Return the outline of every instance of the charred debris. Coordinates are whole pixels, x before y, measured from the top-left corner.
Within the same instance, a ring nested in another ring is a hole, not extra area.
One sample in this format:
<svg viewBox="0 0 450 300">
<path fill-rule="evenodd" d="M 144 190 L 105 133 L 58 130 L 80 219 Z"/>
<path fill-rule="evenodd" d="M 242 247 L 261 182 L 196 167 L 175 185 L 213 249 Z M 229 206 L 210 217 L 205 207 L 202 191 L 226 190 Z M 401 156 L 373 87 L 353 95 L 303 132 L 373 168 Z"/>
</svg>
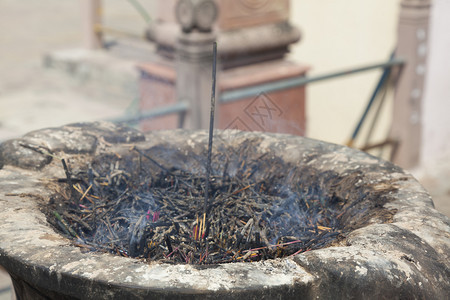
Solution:
<svg viewBox="0 0 450 300">
<path fill-rule="evenodd" d="M 342 223 L 347 201 L 322 188 L 330 180 L 340 180 L 331 171 L 320 175 L 320 179 L 303 167 L 289 165 L 268 153 L 254 153 L 254 149 L 260 141 L 250 140 L 235 149 L 218 145 L 218 150 L 212 157 L 209 181 L 208 203 L 205 198 L 207 184 L 205 155 L 182 153 L 169 146 L 156 146 L 149 149 L 132 148 L 127 155 L 109 154 L 99 156 L 79 170 L 70 170 L 70 163 L 63 161 L 66 178 L 60 178 L 58 184 L 53 187 L 55 195 L 45 209 L 49 220 L 61 233 L 72 239 L 74 244 L 86 251 L 100 251 L 113 253 L 122 256 L 176 263 L 207 264 L 260 260 L 284 257 L 327 246 L 333 243 L 345 229 Z"/>
</svg>

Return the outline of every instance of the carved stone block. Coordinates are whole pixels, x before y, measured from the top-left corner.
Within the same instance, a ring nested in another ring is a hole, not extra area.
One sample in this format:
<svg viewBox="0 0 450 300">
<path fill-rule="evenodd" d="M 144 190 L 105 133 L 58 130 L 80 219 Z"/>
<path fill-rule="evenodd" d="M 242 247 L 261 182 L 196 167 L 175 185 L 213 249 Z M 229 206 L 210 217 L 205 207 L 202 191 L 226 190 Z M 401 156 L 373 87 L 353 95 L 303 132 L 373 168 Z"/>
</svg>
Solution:
<svg viewBox="0 0 450 300">
<path fill-rule="evenodd" d="M 271 0 L 218 0 L 219 8 L 219 14 L 218 27 L 224 31 L 237 28 L 248 27 L 280 22 L 287 21 L 289 17 L 289 0 L 279 0 L 275 1 Z"/>
<path fill-rule="evenodd" d="M 217 24 L 218 29 L 221 31 L 225 31 L 239 28 L 263 25 L 288 21 L 289 15 L 289 0 L 215 0 L 219 8 L 219 18 Z M 176 23 L 175 16 L 175 6 L 178 0 L 165 0 L 160 2 L 159 0 L 156 19 L 161 22 Z"/>
</svg>

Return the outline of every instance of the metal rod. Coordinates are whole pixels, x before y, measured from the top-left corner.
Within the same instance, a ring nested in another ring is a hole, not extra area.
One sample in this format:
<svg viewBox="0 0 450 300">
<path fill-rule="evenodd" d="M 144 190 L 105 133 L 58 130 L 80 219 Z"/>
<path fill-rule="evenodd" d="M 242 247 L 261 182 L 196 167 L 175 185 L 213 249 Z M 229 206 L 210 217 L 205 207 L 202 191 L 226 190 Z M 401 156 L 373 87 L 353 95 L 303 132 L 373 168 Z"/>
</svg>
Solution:
<svg viewBox="0 0 450 300">
<path fill-rule="evenodd" d="M 150 16 L 146 10 L 140 2 L 136 0 L 128 0 L 128 1 L 137 11 L 146 22 L 148 25 L 152 21 Z"/>
<path fill-rule="evenodd" d="M 212 86 L 211 97 L 210 120 L 209 128 L 208 151 L 207 159 L 206 174 L 206 180 L 205 195 L 203 208 L 203 212 L 204 216 L 206 215 L 209 198 L 210 172 L 211 174 L 211 159 L 213 139 L 214 122 L 215 104 L 216 75 L 217 53 L 217 42 L 213 42 L 213 55 L 212 78 Z"/>
<path fill-rule="evenodd" d="M 138 39 L 145 39 L 145 36 L 141 34 L 138 34 L 123 30 L 115 28 L 104 26 L 100 24 L 96 24 L 94 27 L 94 31 L 99 34 L 105 33 L 121 37 L 126 37 Z"/>
<path fill-rule="evenodd" d="M 153 109 L 148 111 L 144 111 L 138 114 L 139 115 L 126 116 L 112 119 L 111 121 L 118 123 L 137 123 L 142 120 L 150 119 L 176 113 L 183 113 L 187 111 L 188 107 L 188 102 L 178 102 L 178 103 L 168 106 Z"/>
<path fill-rule="evenodd" d="M 102 48 L 102 38 L 101 33 L 95 29 L 96 24 L 101 24 L 102 20 L 101 12 L 102 4 L 101 0 L 81 0 L 82 12 L 84 17 L 82 18 L 84 47 L 88 49 L 98 49 Z"/>
<path fill-rule="evenodd" d="M 386 96 L 388 92 L 393 85 L 392 79 L 388 77 L 387 81 L 380 92 L 379 99 L 372 119 L 369 126 L 367 134 L 365 138 L 365 142 L 364 143 L 365 145 L 369 144 L 378 121 L 380 115 L 384 104 L 386 99 Z"/>
<path fill-rule="evenodd" d="M 383 147 L 390 145 L 394 145 L 399 142 L 395 140 L 393 140 L 388 138 L 384 141 L 374 144 L 368 144 L 361 148 L 362 151 L 366 151 L 370 150 L 374 148 L 378 148 Z"/>
<path fill-rule="evenodd" d="M 374 91 L 373 92 L 365 109 L 353 133 L 351 139 L 346 143 L 349 147 L 353 146 L 353 144 L 366 118 L 379 92 L 385 85 L 390 74 L 391 70 L 390 68 L 386 67 L 385 67 L 381 76 Z M 393 52 L 390 58 L 390 61 L 394 58 L 395 52 Z"/>
<path fill-rule="evenodd" d="M 386 62 L 375 64 L 353 69 L 311 77 L 301 76 L 284 80 L 277 81 L 234 90 L 222 92 L 219 100 L 223 103 L 236 101 L 245 98 L 257 96 L 261 93 L 268 93 L 300 86 L 315 82 L 358 73 L 380 68 L 388 68 L 394 66 L 405 64 L 405 60 L 400 58 L 395 58 Z"/>
</svg>

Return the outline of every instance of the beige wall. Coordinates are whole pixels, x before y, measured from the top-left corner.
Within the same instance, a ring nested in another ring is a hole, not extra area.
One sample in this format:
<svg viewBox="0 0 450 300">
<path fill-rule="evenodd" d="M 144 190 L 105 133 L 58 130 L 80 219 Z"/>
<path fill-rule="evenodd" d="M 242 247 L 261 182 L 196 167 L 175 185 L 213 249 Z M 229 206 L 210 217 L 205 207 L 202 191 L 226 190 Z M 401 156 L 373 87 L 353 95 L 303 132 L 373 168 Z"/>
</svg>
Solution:
<svg viewBox="0 0 450 300">
<path fill-rule="evenodd" d="M 291 21 L 303 31 L 303 37 L 300 43 L 292 47 L 291 59 L 309 64 L 313 67 L 309 75 L 317 75 L 387 60 L 391 52 L 395 48 L 399 6 L 400 0 L 348 0 L 344 1 L 328 0 L 291 0 Z M 311 84 L 307 89 L 307 100 L 308 136 L 315 138 L 337 143 L 345 143 L 351 135 L 379 78 L 381 71 L 373 71 Z M 383 118 L 375 137 L 379 141 L 386 137 L 390 125 L 391 111 L 389 102 L 383 113 Z"/>
</svg>

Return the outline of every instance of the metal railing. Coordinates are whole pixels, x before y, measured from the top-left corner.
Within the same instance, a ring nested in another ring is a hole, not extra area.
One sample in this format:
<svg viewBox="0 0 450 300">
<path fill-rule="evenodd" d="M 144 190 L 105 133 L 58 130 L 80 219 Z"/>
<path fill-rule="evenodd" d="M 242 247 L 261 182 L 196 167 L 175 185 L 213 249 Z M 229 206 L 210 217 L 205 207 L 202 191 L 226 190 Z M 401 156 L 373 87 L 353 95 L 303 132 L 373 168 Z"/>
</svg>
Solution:
<svg viewBox="0 0 450 300">
<path fill-rule="evenodd" d="M 394 66 L 399 66 L 404 64 L 404 60 L 400 58 L 394 58 L 389 61 L 341 71 L 326 74 L 312 77 L 302 76 L 281 80 L 274 82 L 266 83 L 224 92 L 220 96 L 220 102 L 225 103 L 239 100 L 240 99 L 256 96 L 262 93 L 268 93 L 300 86 L 319 81 L 331 79 L 354 74 L 380 68 L 390 68 Z"/>
<path fill-rule="evenodd" d="M 150 110 L 145 111 L 141 111 L 136 114 L 115 118 L 111 121 L 118 123 L 122 123 L 135 124 L 140 122 L 140 121 L 152 119 L 173 114 L 179 114 L 179 118 L 180 120 L 184 119 L 184 114 L 186 114 L 188 110 L 188 106 L 189 106 L 187 102 L 179 102 L 172 105 L 157 108 Z M 182 121 L 180 121 L 180 127 L 182 127 Z"/>
<path fill-rule="evenodd" d="M 87 49 L 96 49 L 103 48 L 104 45 L 103 40 L 103 35 L 108 34 L 121 37 L 130 37 L 140 39 L 145 39 L 145 34 L 141 35 L 117 28 L 113 28 L 102 24 L 103 11 L 102 6 L 105 1 L 97 0 L 82 0 L 81 2 L 83 14 L 83 28 L 84 26 L 83 34 L 84 44 Z M 151 17 L 141 3 L 137 0 L 126 0 L 137 12 L 148 25 L 152 21 Z"/>
<path fill-rule="evenodd" d="M 393 58 L 388 61 L 345 70 L 311 77 L 306 76 L 302 76 L 270 82 L 222 92 L 218 97 L 219 103 L 227 103 L 251 97 L 255 97 L 262 93 L 269 93 L 277 91 L 306 85 L 307 84 L 351 75 L 377 69 L 388 69 L 397 66 L 401 66 L 406 62 L 400 58 Z M 188 103 L 183 102 L 168 106 L 146 111 L 142 111 L 135 115 L 126 116 L 115 119 L 114 122 L 135 123 L 143 120 L 147 120 L 176 113 L 180 115 L 180 120 L 183 120 L 189 108 Z M 182 126 L 183 121 L 180 121 L 180 126 Z"/>
</svg>

